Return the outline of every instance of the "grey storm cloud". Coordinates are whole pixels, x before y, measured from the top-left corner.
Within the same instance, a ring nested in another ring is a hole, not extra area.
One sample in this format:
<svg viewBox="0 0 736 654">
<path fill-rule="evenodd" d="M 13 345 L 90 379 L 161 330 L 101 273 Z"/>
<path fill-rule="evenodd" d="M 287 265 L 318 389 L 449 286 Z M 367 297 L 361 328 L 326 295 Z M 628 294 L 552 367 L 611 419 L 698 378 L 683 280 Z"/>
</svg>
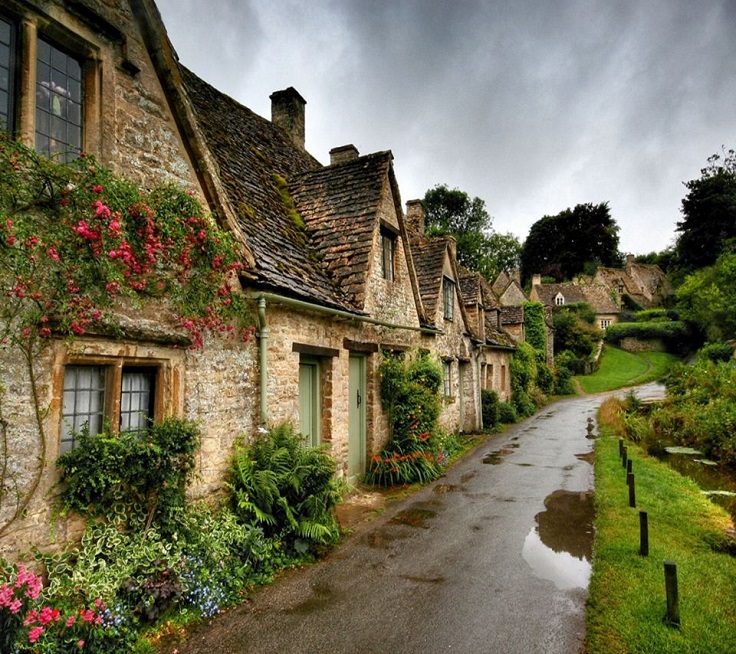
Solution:
<svg viewBox="0 0 736 654">
<path fill-rule="evenodd" d="M 523 241 L 535 220 L 579 203 L 608 202 L 619 226 L 622 250 L 640 253 L 663 249 L 672 243 L 685 181 L 697 177 L 708 156 L 724 146 L 736 148 L 736 4 L 733 0 L 694 2 L 687 0 L 519 0 L 512 2 L 473 0 L 252 0 L 158 0 L 158 6 L 181 61 L 213 85 L 268 118 L 270 92 L 293 85 L 307 100 L 307 148 L 324 162 L 331 147 L 353 142 L 362 153 L 392 149 L 403 201 L 417 197 L 438 183 L 456 187 L 484 200 L 498 232 L 512 232 Z"/>
</svg>

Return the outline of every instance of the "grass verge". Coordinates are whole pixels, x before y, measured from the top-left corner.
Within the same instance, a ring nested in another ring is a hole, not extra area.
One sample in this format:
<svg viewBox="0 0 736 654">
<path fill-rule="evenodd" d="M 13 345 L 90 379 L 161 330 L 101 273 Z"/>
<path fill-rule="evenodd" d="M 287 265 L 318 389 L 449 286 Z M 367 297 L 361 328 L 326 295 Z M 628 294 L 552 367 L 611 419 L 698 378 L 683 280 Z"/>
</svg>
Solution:
<svg viewBox="0 0 736 654">
<path fill-rule="evenodd" d="M 596 447 L 595 478 L 597 516 L 593 566 L 586 617 L 587 631 L 585 651 L 591 654 L 734 654 L 736 646 L 736 558 L 718 550 L 727 546 L 726 530 L 732 525 L 728 514 L 703 496 L 695 484 L 646 454 L 632 443 L 627 444 L 636 480 L 637 508 L 630 508 L 625 476 L 618 451 L 618 436 L 611 427 L 603 426 Z M 665 625 L 666 599 L 664 579 L 664 561 L 673 561 L 677 564 L 681 626 L 677 628 Z M 648 558 L 639 555 L 639 510 L 648 512 L 650 550 Z"/>
<path fill-rule="evenodd" d="M 606 345 L 603 350 L 599 368 L 594 374 L 575 377 L 585 393 L 593 394 L 645 383 L 661 378 L 678 359 L 673 355 L 662 352 L 647 352 L 633 353 L 614 347 Z"/>
</svg>

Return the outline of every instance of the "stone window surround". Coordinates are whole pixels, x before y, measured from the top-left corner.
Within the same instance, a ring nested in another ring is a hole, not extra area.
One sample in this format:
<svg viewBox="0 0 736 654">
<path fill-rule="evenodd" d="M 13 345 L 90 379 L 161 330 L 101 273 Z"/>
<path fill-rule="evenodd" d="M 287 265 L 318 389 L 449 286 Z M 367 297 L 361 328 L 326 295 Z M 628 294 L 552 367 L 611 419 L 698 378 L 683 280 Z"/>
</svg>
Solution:
<svg viewBox="0 0 736 654">
<path fill-rule="evenodd" d="M 155 383 L 153 403 L 153 420 L 158 423 L 166 417 L 183 415 L 184 399 L 183 373 L 185 354 L 182 350 L 165 346 L 82 338 L 76 341 L 70 346 L 62 342 L 57 343 L 54 359 L 52 389 L 53 396 L 50 408 L 49 423 L 49 455 L 53 460 L 59 455 L 63 430 L 65 366 L 99 366 L 105 369 L 106 380 L 105 413 L 114 429 L 120 424 L 122 378 L 123 368 L 136 368 L 147 369 L 155 372 Z"/>
<path fill-rule="evenodd" d="M 16 33 L 14 53 L 15 61 L 12 105 L 10 109 L 12 113 L 13 136 L 31 147 L 35 147 L 36 129 L 36 94 L 38 39 L 42 38 L 47 42 L 80 61 L 82 66 L 83 112 L 82 152 L 99 153 L 101 140 L 101 61 L 99 48 L 72 31 L 48 17 L 34 13 L 29 8 L 10 2 L 2 10 L 2 17 L 14 24 Z"/>
</svg>

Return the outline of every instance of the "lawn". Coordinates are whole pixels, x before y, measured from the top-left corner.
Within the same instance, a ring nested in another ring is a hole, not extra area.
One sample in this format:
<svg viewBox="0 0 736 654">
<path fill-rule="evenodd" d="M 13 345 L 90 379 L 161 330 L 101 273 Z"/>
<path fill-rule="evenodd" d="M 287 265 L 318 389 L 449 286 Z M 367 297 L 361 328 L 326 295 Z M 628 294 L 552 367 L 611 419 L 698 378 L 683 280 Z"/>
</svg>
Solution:
<svg viewBox="0 0 736 654">
<path fill-rule="evenodd" d="M 596 443 L 595 481 L 596 517 L 593 568 L 586 618 L 587 634 L 585 651 L 591 654 L 734 654 L 736 648 L 736 558 L 720 551 L 727 545 L 725 533 L 731 522 L 725 511 L 705 498 L 694 483 L 647 455 L 632 443 L 628 443 L 636 482 L 636 508 L 630 507 L 625 475 L 618 453 L 618 437 L 610 427 L 601 426 L 602 437 Z M 679 627 L 668 626 L 664 620 L 667 609 L 664 575 L 664 561 L 674 561 L 677 566 L 681 623 Z M 647 558 L 639 554 L 639 513 L 642 509 L 648 513 L 650 550 Z"/>
<path fill-rule="evenodd" d="M 584 392 L 590 394 L 598 393 L 641 384 L 658 379 L 665 375 L 673 363 L 679 360 L 673 355 L 662 352 L 647 352 L 631 353 L 618 348 L 607 345 L 603 348 L 599 369 L 591 375 L 579 376 L 574 377 Z"/>
</svg>

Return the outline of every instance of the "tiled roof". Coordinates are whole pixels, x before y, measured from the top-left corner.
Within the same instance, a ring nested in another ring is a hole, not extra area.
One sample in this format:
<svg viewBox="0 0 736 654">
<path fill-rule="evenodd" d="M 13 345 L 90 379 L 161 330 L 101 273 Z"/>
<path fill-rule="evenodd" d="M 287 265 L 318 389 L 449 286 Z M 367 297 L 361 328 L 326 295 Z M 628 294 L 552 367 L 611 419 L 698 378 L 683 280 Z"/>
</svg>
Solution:
<svg viewBox="0 0 736 654">
<path fill-rule="evenodd" d="M 520 324 L 524 322 L 524 312 L 522 306 L 501 306 L 500 309 L 501 322 L 502 326 L 507 325 Z"/>
<path fill-rule="evenodd" d="M 458 266 L 460 271 L 460 286 L 461 294 L 466 305 L 467 306 L 482 302 L 482 299 L 480 291 L 480 274 L 463 269 Z"/>
<path fill-rule="evenodd" d="M 603 285 L 581 286 L 570 284 L 540 284 L 534 286 L 534 293 L 545 306 L 556 306 L 556 296 L 561 295 L 564 299 L 564 304 L 589 303 L 597 313 L 617 313 L 621 310 L 611 296 L 609 289 Z"/>
<path fill-rule="evenodd" d="M 449 243 L 451 237 L 438 237 L 428 238 L 415 232 L 410 235 L 413 260 L 416 271 L 421 299 L 429 321 L 434 320 L 437 314 L 437 308 L 442 289 L 444 263 Z"/>
<path fill-rule="evenodd" d="M 309 240 L 307 232 L 291 202 L 286 181 L 301 173 L 321 169 L 320 163 L 306 152 L 296 146 L 282 129 L 217 90 L 183 67 L 181 71 L 187 95 L 191 102 L 197 123 L 218 168 L 217 173 L 255 260 L 255 285 L 332 307 L 353 310 L 348 298 L 329 278 Z"/>
<path fill-rule="evenodd" d="M 390 152 L 380 152 L 296 175 L 291 179 L 289 187 L 297 209 L 304 220 L 311 244 L 319 254 L 323 265 L 330 276 L 349 297 L 358 308 L 363 308 L 374 232 L 377 226 L 377 213 L 381 202 L 383 190 L 387 188 L 392 156 Z"/>
</svg>

